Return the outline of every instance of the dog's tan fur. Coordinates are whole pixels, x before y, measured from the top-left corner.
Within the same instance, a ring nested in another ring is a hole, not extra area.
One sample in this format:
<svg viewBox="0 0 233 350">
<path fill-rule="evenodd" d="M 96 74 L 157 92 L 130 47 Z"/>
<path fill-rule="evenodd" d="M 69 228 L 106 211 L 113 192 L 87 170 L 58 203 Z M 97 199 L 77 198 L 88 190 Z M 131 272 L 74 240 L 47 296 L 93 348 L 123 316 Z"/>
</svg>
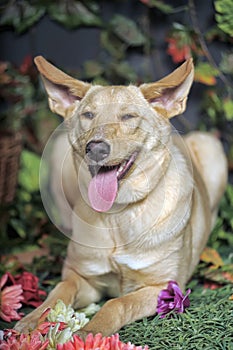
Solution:
<svg viewBox="0 0 233 350">
<path fill-rule="evenodd" d="M 16 325 L 16 329 L 23 330 L 34 327 L 42 311 L 49 306 L 53 307 L 58 299 L 77 307 L 83 307 L 106 296 L 111 298 L 82 330 L 80 334 L 84 336 L 88 332 L 110 334 L 117 331 L 126 324 L 138 319 L 155 314 L 158 294 L 166 287 L 169 280 L 176 280 L 182 289 L 190 277 L 199 259 L 200 254 L 206 243 L 215 219 L 219 201 L 225 188 L 227 176 L 226 160 L 220 143 L 215 137 L 206 133 L 194 132 L 182 138 L 177 135 L 171 135 L 170 118 L 184 111 L 188 94 L 193 80 L 193 66 L 191 58 L 171 74 L 157 82 L 138 86 L 94 86 L 74 79 L 57 69 L 40 56 L 35 61 L 44 82 L 48 95 L 51 110 L 63 116 L 71 126 L 69 140 L 63 136 L 57 140 L 53 156 L 54 174 L 52 181 L 53 191 L 58 205 L 63 211 L 63 225 L 72 227 L 72 236 L 62 274 L 62 280 L 49 295 L 45 302 Z M 89 160 L 85 152 L 87 143 L 92 140 L 105 140 L 111 147 L 111 152 L 101 165 L 112 166 L 121 163 L 137 149 L 137 157 L 133 166 L 120 182 L 116 199 L 110 211 L 101 213 L 92 209 L 88 201 L 87 190 L 91 177 L 88 167 Z M 61 195 L 64 189 L 66 198 L 73 209 L 72 219 L 69 215 Z"/>
</svg>

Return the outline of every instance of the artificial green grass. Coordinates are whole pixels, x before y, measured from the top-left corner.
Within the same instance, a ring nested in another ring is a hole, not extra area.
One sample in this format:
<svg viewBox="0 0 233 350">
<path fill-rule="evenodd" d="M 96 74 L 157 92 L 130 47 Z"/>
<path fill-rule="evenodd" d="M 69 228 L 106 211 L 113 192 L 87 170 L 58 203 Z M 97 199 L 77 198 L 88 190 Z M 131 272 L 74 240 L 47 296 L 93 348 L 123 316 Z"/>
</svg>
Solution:
<svg viewBox="0 0 233 350">
<path fill-rule="evenodd" d="M 119 332 L 121 340 L 125 342 L 130 341 L 135 344 L 140 345 L 148 345 L 150 350 L 160 349 L 181 350 L 233 350 L 233 300 L 228 299 L 233 293 L 233 285 L 229 284 L 224 287 L 214 290 L 206 289 L 196 286 L 190 296 L 190 300 L 191 304 L 185 313 L 177 315 L 173 314 L 172 317 L 168 317 L 161 319 L 158 315 L 154 317 L 144 319 L 126 326 Z"/>
</svg>

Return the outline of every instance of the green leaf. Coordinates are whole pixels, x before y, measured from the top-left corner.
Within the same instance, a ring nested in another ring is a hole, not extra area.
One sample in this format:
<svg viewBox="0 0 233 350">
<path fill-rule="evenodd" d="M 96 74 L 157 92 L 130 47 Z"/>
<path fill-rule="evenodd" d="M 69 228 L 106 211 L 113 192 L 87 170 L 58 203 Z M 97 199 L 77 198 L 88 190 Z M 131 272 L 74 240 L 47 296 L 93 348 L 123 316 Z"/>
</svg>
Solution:
<svg viewBox="0 0 233 350">
<path fill-rule="evenodd" d="M 190 29 L 188 29 L 188 27 L 178 22 L 174 22 L 173 24 L 173 28 L 177 31 L 186 32 L 190 31 Z"/>
<path fill-rule="evenodd" d="M 219 71 L 207 62 L 201 62 L 197 64 L 195 68 L 195 81 L 201 82 L 202 83 L 206 85 L 214 85 L 216 84 L 216 80 L 215 77 L 219 75 Z"/>
<path fill-rule="evenodd" d="M 43 16 L 45 12 L 45 8 L 36 6 L 37 7 L 32 6 L 28 3 L 25 3 L 25 7 L 23 8 L 21 21 L 19 26 L 16 29 L 18 33 L 21 33 L 25 31 L 31 27 Z"/>
<path fill-rule="evenodd" d="M 213 123 L 216 123 L 217 115 L 216 110 L 214 108 L 210 107 L 208 107 L 206 111 L 207 111 L 208 116 L 209 116 Z"/>
<path fill-rule="evenodd" d="M 99 63 L 95 61 L 91 60 L 87 61 L 84 64 L 85 77 L 88 78 L 93 78 L 101 75 L 104 71 L 104 67 Z"/>
<path fill-rule="evenodd" d="M 155 7 L 161 11 L 166 14 L 170 14 L 173 13 L 174 9 L 171 5 L 166 4 L 162 1 L 158 0 L 151 0 L 150 2 L 150 6 Z"/>
<path fill-rule="evenodd" d="M 217 37 L 220 42 L 227 42 L 229 40 L 229 36 L 225 33 L 216 25 L 206 30 L 205 37 L 205 39 L 209 42 L 215 41 L 215 40 Z"/>
<path fill-rule="evenodd" d="M 151 8 L 156 8 L 165 14 L 171 14 L 187 10 L 188 6 L 184 5 L 185 6 L 180 6 L 175 8 L 173 7 L 169 4 L 164 3 L 164 1 L 160 0 L 141 0 L 144 4 Z"/>
<path fill-rule="evenodd" d="M 23 224 L 22 220 L 17 219 L 13 218 L 10 221 L 10 223 L 11 225 L 22 239 L 25 239 L 27 235 L 25 230 L 24 223 Z"/>
<path fill-rule="evenodd" d="M 233 36 L 233 1 L 231 0 L 216 0 L 214 4 L 215 5 L 215 9 L 217 13 L 215 15 L 216 20 L 219 28 L 224 32 L 230 35 L 231 36 Z"/>
<path fill-rule="evenodd" d="M 174 8 L 170 5 L 164 3 L 163 1 L 159 0 L 141 0 L 144 4 L 151 8 L 156 8 L 162 12 L 166 14 L 170 14 L 174 12 Z"/>
<path fill-rule="evenodd" d="M 110 20 L 110 24 L 114 33 L 124 42 L 132 46 L 140 46 L 146 43 L 146 39 L 138 27 L 135 23 L 135 22 L 128 18 L 124 16 L 120 15 L 115 15 L 111 21 Z"/>
<path fill-rule="evenodd" d="M 229 11 L 230 7 L 231 9 L 232 1 L 230 0 L 216 0 L 215 3 L 215 7 L 218 12 L 220 12 L 220 13 Z"/>
<path fill-rule="evenodd" d="M 229 99 L 225 99 L 227 100 L 223 101 L 223 109 L 225 113 L 226 119 L 229 121 L 233 121 L 233 100 Z"/>
<path fill-rule="evenodd" d="M 29 192 L 33 192 L 39 190 L 39 177 L 40 159 L 35 153 L 25 150 L 22 152 L 21 159 L 21 166 L 19 174 L 19 183 L 25 190 Z"/>
<path fill-rule="evenodd" d="M 135 72 L 132 68 L 128 63 L 129 62 L 122 62 L 118 63 L 113 63 L 111 66 L 114 71 L 119 77 L 124 78 L 124 80 L 128 83 L 135 83 L 137 80 L 137 76 Z"/>
<path fill-rule="evenodd" d="M 25 1 L 20 1 L 22 2 L 10 2 L 8 6 L 7 6 L 2 14 L 0 21 L 0 25 L 8 25 L 13 26 L 18 33 L 21 33 L 25 31 L 32 26 L 44 15 L 45 11 L 45 7 L 41 5 L 36 6 L 32 6 L 29 2 Z"/>
<path fill-rule="evenodd" d="M 102 20 L 97 15 L 92 12 L 82 3 L 78 1 L 74 1 L 70 0 L 69 2 L 60 2 L 51 4 L 48 8 L 48 12 L 52 19 L 53 19 L 70 29 L 76 28 L 81 25 L 102 26 Z"/>
<path fill-rule="evenodd" d="M 217 248 L 219 251 L 219 248 L 224 248 L 223 253 L 226 247 L 231 247 L 233 244 L 233 237 L 232 233 L 233 225 L 232 211 L 233 205 L 233 186 L 230 184 L 228 184 L 224 195 L 221 201 L 220 205 L 219 214 L 218 218 L 212 233 L 210 237 L 209 242 L 208 244 L 214 248 Z"/>
<path fill-rule="evenodd" d="M 229 74 L 233 75 L 233 51 L 229 53 L 223 53 L 222 55 L 222 59 L 220 64 L 220 68 L 223 73 Z"/>
<path fill-rule="evenodd" d="M 17 24 L 19 20 L 19 9 L 16 3 L 9 3 L 2 12 L 1 14 L 0 21 L 0 25 L 10 25 L 15 26 L 15 24 Z"/>
<path fill-rule="evenodd" d="M 219 230 L 218 238 L 223 241 L 227 242 L 228 244 L 228 245 L 232 246 L 233 242 L 233 235 L 229 232 L 227 232 L 221 229 L 222 230 Z M 232 220 L 231 218 L 230 222 Z"/>
<path fill-rule="evenodd" d="M 100 85 L 105 86 L 109 85 L 109 81 L 107 80 L 103 77 L 97 76 L 99 77 L 95 77 L 92 81 L 93 84 L 96 85 Z"/>
<path fill-rule="evenodd" d="M 228 184 L 226 192 L 227 200 L 228 198 L 231 207 L 233 207 L 233 185 L 229 184 Z"/>
<path fill-rule="evenodd" d="M 104 49 L 111 55 L 117 59 L 121 59 L 125 56 L 124 55 L 126 48 L 126 44 L 121 41 L 117 36 L 107 31 L 102 31 L 101 36 L 101 44 Z"/>
<path fill-rule="evenodd" d="M 100 4 L 95 1 L 91 0 L 85 0 L 85 5 L 91 12 L 98 13 L 100 10 Z"/>
</svg>

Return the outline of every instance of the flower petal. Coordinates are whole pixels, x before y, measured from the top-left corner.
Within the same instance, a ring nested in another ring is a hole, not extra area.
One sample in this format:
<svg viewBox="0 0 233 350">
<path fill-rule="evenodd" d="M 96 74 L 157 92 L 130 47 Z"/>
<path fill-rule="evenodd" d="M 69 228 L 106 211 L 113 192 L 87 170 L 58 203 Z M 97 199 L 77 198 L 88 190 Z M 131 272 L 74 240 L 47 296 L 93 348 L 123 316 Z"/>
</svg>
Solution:
<svg viewBox="0 0 233 350">
<path fill-rule="evenodd" d="M 157 313 L 161 315 L 160 316 L 161 318 L 165 317 L 166 314 L 173 310 L 178 313 L 183 313 L 185 309 L 186 308 L 190 306 L 190 302 L 188 296 L 191 292 L 189 288 L 185 295 L 184 296 L 176 281 L 169 281 L 167 288 L 163 290 L 159 293 L 157 305 Z"/>
</svg>

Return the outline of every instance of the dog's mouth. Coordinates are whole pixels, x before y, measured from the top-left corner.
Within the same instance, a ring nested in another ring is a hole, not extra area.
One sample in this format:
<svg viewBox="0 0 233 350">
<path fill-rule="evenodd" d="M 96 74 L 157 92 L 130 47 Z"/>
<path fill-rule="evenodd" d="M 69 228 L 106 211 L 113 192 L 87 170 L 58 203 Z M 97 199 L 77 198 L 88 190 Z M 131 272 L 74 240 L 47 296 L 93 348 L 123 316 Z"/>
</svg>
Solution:
<svg viewBox="0 0 233 350">
<path fill-rule="evenodd" d="M 135 151 L 129 158 L 121 163 L 111 166 L 107 166 L 89 165 L 89 169 L 91 173 L 92 177 L 88 189 L 88 195 L 91 205 L 93 209 L 99 212 L 105 212 L 109 210 L 112 206 L 116 198 L 118 190 L 119 182 L 121 180 L 127 175 L 135 162 L 139 151 Z"/>
</svg>

